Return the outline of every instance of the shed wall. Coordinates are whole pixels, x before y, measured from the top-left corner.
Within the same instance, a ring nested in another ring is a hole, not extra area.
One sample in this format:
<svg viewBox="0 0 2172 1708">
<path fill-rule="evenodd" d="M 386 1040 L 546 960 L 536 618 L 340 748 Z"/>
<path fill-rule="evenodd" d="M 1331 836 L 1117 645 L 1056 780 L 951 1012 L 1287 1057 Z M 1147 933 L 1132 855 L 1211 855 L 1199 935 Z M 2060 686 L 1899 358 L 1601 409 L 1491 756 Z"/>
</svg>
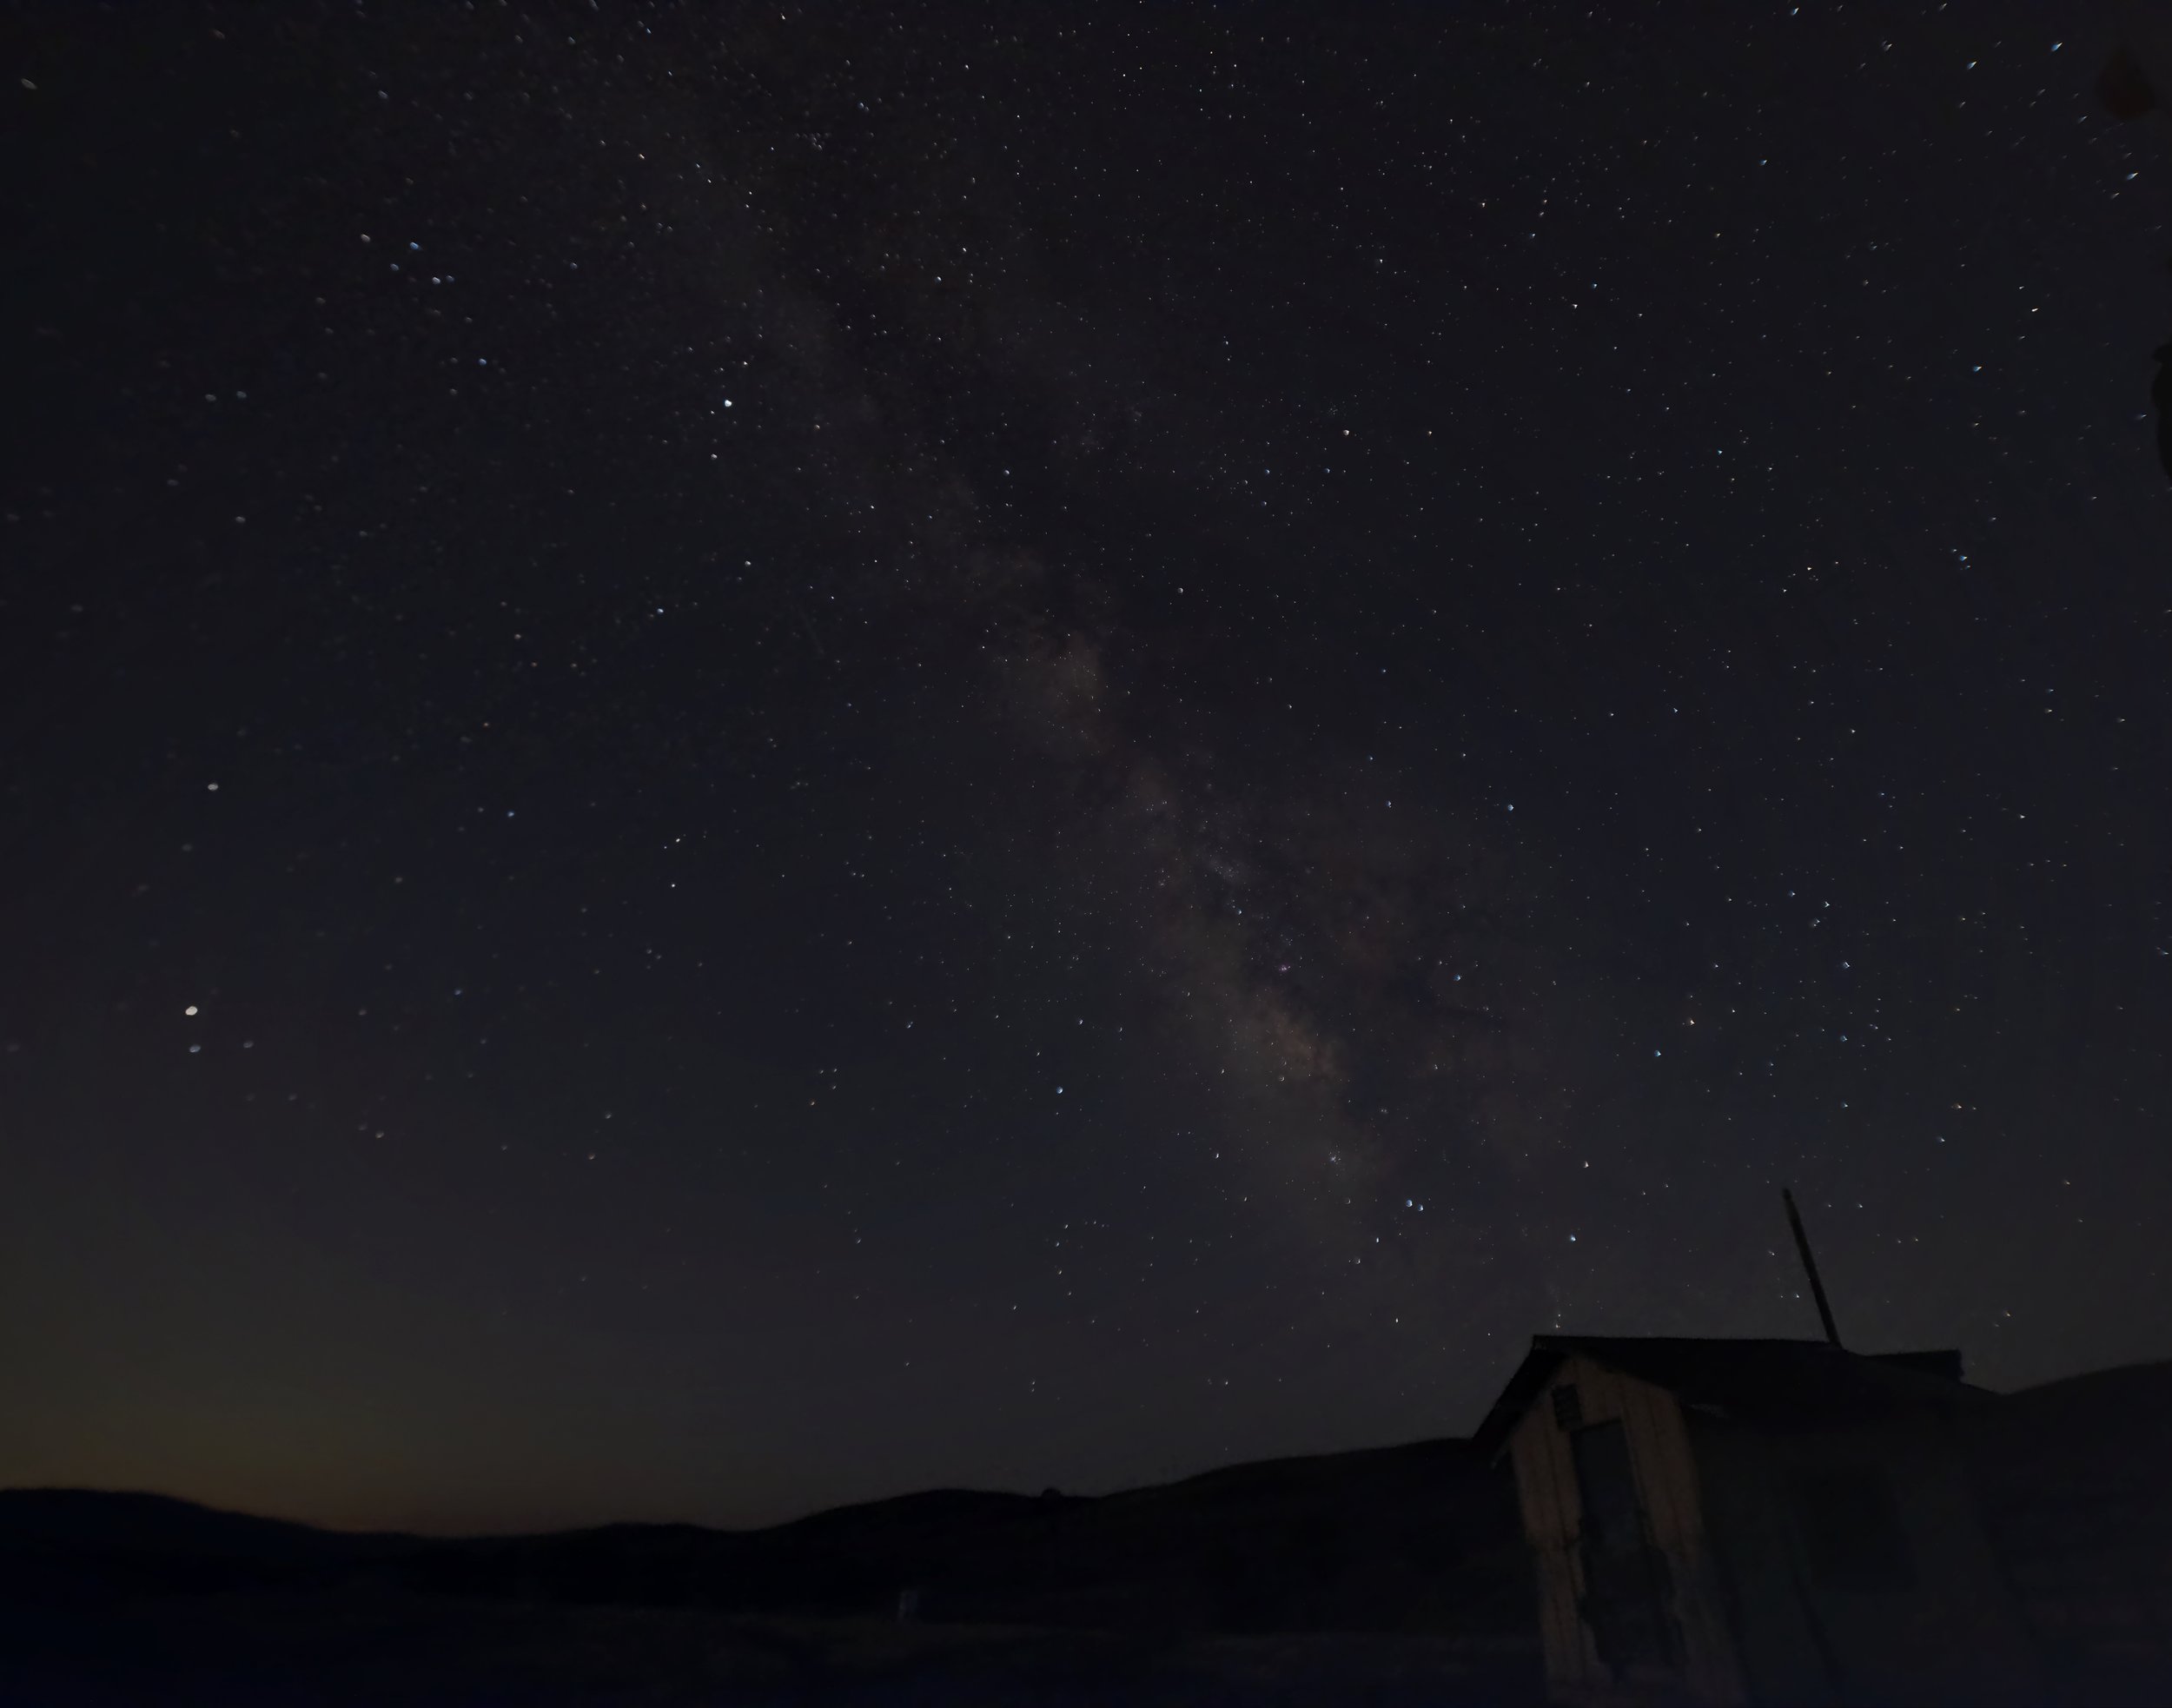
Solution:
<svg viewBox="0 0 2172 1708">
<path fill-rule="evenodd" d="M 1706 1538 L 1698 1470 L 1679 1406 L 1666 1391 L 1580 1357 L 1570 1357 L 1512 1433 L 1509 1440 L 1526 1530 L 1538 1573 L 1541 1628 L 1550 1694 L 1559 1702 L 1589 1706 L 1650 1699 L 1654 1687 L 1687 1692 L 1696 1700 L 1731 1705 L 1745 1700 Z M 1679 1635 L 1683 1663 L 1680 1672 L 1638 1669 L 1620 1677 L 1601 1659 L 1593 1633 L 1579 1612 L 1586 1588 L 1579 1552 L 1582 1516 L 1570 1434 L 1555 1420 L 1550 1389 L 1574 1386 L 1583 1425 L 1619 1420 L 1626 1437 L 1650 1542 L 1664 1554 L 1672 1580 L 1671 1612 Z"/>
<path fill-rule="evenodd" d="M 2040 1700 L 2043 1680 L 2016 1599 L 2004 1579 L 1962 1462 L 1944 1427 L 1930 1416 L 1851 1427 L 1786 1431 L 1757 1430 L 1695 1414 L 1686 1427 L 1704 1489 L 1713 1558 L 1728 1586 L 1747 1691 L 1753 1701 L 1799 1701 L 1807 1691 L 1838 1700 L 1965 1700 L 1988 1703 Z M 1806 1541 L 1804 1489 L 1816 1478 L 1875 1473 L 1891 1493 L 1908 1566 L 1906 1582 L 1877 1586 L 1838 1583 L 1819 1572 Z"/>
</svg>

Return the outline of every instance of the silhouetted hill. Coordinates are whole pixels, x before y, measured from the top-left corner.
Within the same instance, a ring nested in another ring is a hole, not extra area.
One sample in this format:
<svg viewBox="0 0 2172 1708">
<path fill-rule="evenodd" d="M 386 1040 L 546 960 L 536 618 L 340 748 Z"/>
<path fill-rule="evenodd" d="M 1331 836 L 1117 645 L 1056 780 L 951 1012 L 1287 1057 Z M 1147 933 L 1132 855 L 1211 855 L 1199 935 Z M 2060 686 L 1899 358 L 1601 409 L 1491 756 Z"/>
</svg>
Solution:
<svg viewBox="0 0 2172 1708">
<path fill-rule="evenodd" d="M 940 1701 L 1291 1705 L 1348 1693 L 1383 1705 L 1437 1701 L 1447 1680 L 1473 1701 L 1537 1701 L 1540 1691 L 1530 1585 L 1510 1486 L 1461 1441 L 1231 1466 L 1167 1486 L 1096 1498 L 943 1489 L 823 1512 L 765 1529 L 731 1533 L 685 1525 L 618 1525 L 536 1536 L 460 1539 L 344 1535 L 147 1496 L 50 1490 L 0 1492 L 0 1700 L 218 1702 L 592 1702 L 624 1700 L 762 1703 Z M 900 1593 L 909 1590 L 919 1617 L 900 1624 Z"/>
<path fill-rule="evenodd" d="M 320 1562 L 399 1552 L 420 1545 L 420 1539 L 394 1533 L 360 1534 L 336 1533 L 303 1524 L 224 1511 L 158 1493 L 57 1488 L 0 1489 L 0 1549 L 36 1549 L 263 1562 Z"/>
<path fill-rule="evenodd" d="M 622 1525 L 542 1535 L 444 1541 L 400 1535 L 348 1535 L 213 1510 L 157 1496 L 45 1490 L 0 1492 L 0 1571 L 13 1580 L 134 1590 L 368 1582 L 418 1592 L 586 1604 L 685 1605 L 778 1613 L 894 1617 L 906 1591 L 929 1621 L 1209 1630 L 1518 1630 L 1529 1621 L 1528 1592 L 1512 1488 L 1463 1441 L 1444 1441 L 1226 1467 L 1173 1484 L 1096 1498 L 943 1489 L 831 1510 L 758 1531 L 729 1532 L 682 1525 Z"/>
<path fill-rule="evenodd" d="M 1374 1450 L 1236 1465 L 1169 1484 L 1095 1497 L 941 1489 L 826 1511 L 758 1531 L 631 1524 L 531 1536 L 457 1539 L 337 1533 L 149 1495 L 48 1489 L 0 1492 L 0 1699 L 288 1701 L 303 1684 L 320 1700 L 613 1701 L 637 1679 L 650 1700 L 709 1700 L 727 1683 L 735 1701 L 1073 1700 L 1294 1702 L 1365 1678 L 1369 1701 L 1432 1701 L 1448 1678 L 1473 1700 L 1540 1699 L 1533 1577 L 1507 1475 L 1462 1440 L 1439 1440 Z M 2172 1480 L 2162 1477 L 2172 1363 L 2096 1373 L 1997 1399 L 1968 1436 L 1978 1483 L 2032 1625 L 2076 1676 L 2119 1681 L 2136 1672 L 2135 1645 L 2172 1599 L 2160 1537 L 2172 1532 Z M 196 1695 L 156 1694 L 183 1677 L 202 1686 Z M 906 1591 L 917 1620 L 897 1622 Z M 103 1677 L 113 1693 L 76 1688 Z"/>
<path fill-rule="evenodd" d="M 0 1491 L 0 1579 L 136 1590 L 367 1583 L 426 1592 L 574 1604 L 699 1607 L 769 1614 L 894 1618 L 907 1591 L 924 1620 L 1123 1629 L 1506 1633 L 1529 1629 L 1532 1592 L 1511 1484 L 1465 1440 L 1444 1439 L 1384 1448 L 1228 1466 L 1174 1483 L 1095 1497 L 943 1489 L 829 1510 L 761 1530 L 724 1531 L 688 1525 L 623 1525 L 522 1537 L 440 1540 L 396 1534 L 353 1535 L 214 1510 L 163 1496 L 58 1490 Z M 2074 1606 L 2114 1594 L 2105 1563 L 2154 1557 L 2154 1534 L 2172 1523 L 2172 1481 L 2159 1475 L 2172 1400 L 2172 1362 L 2096 1372 L 2003 1397 L 1973 1440 L 1979 1482 L 2018 1578 L 2053 1622 L 2075 1620 Z"/>
<path fill-rule="evenodd" d="M 773 1527 L 775 1532 L 811 1534 L 838 1527 L 869 1535 L 881 1531 L 922 1531 L 1007 1519 L 1038 1506 L 1041 1500 L 1067 1499 L 1060 1495 L 1036 1497 L 1010 1493 L 937 1488 L 841 1507 L 824 1509 Z"/>
<path fill-rule="evenodd" d="M 2104 1425 L 2116 1427 L 2122 1420 L 2162 1429 L 2157 1420 L 2172 1414 L 2172 1360 L 2127 1365 L 2094 1371 L 2019 1390 L 2007 1396 L 2010 1410 L 2048 1420 L 2095 1413 Z"/>
</svg>

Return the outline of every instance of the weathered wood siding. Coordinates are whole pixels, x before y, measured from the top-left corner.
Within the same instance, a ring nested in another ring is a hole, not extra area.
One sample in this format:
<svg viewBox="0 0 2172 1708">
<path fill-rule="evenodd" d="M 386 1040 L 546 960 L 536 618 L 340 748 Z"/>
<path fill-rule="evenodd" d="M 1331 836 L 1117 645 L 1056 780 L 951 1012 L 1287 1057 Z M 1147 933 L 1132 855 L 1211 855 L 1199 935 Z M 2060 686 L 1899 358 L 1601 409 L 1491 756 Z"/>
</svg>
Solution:
<svg viewBox="0 0 2172 1708">
<path fill-rule="evenodd" d="M 1569 1358 L 1512 1433 L 1510 1442 L 1526 1537 L 1533 1552 L 1538 1574 L 1541 1630 L 1550 1693 L 1556 1701 L 1589 1707 L 1649 1699 L 1653 1687 L 1671 1685 L 1706 1703 L 1730 1705 L 1744 1701 L 1744 1691 L 1706 1538 L 1697 1468 L 1679 1404 L 1665 1391 L 1580 1357 Z M 1666 1557 L 1673 1587 L 1672 1612 L 1680 1635 L 1685 1662 L 1680 1672 L 1620 1678 L 1599 1658 L 1594 1637 L 1578 1611 L 1585 1590 L 1579 1553 L 1580 1503 L 1569 1434 L 1555 1420 L 1550 1391 L 1565 1384 L 1576 1387 L 1583 1424 L 1621 1421 L 1651 1540 Z"/>
</svg>

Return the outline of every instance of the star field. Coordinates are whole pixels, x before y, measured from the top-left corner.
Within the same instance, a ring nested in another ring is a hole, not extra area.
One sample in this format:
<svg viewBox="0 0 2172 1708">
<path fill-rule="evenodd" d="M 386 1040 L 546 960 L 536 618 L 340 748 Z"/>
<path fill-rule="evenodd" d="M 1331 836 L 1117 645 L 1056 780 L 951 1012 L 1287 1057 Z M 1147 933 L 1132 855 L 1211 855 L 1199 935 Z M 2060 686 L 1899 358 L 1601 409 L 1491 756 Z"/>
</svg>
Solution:
<svg viewBox="0 0 2172 1708">
<path fill-rule="evenodd" d="M 638 1518 L 745 1523 L 931 1485 L 1103 1489 L 1247 1459 L 1467 1432 L 1533 1333 L 1816 1334 L 1778 1202 L 1793 1184 L 1851 1345 L 1956 1345 L 1994 1387 L 2167 1353 L 2168 869 L 2166 493 L 2149 414 L 2149 351 L 2166 336 L 2171 137 L 2097 102 L 2109 15 L 2023 6 L 1381 15 L 473 5 L 188 6 L 30 19 L 11 35 L 6 90 L 22 242 L 8 275 L 9 453 L 0 462 L 0 674 L 8 695 L 0 938 L 0 1346 L 27 1401 L 0 1418 L 0 1479 L 137 1486 L 331 1522 L 456 1531 Z"/>
</svg>

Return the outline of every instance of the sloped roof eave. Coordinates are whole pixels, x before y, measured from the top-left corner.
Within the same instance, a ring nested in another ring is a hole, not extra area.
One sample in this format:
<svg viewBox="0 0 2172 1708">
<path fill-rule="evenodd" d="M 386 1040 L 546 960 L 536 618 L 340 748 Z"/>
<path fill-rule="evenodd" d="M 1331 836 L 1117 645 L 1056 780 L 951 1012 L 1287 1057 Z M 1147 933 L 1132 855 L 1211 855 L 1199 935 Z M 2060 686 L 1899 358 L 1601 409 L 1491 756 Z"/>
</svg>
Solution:
<svg viewBox="0 0 2172 1708">
<path fill-rule="evenodd" d="M 1540 1334 L 1472 1439 L 1489 1460 L 1495 1459 L 1525 1413 L 1568 1356 L 1582 1355 L 1624 1375 L 1665 1389 L 1685 1406 L 1717 1417 L 1755 1417 L 1806 1422 L 1883 1416 L 1935 1405 L 1989 1403 L 1993 1397 L 1959 1380 L 1959 1354 L 1950 1351 L 1865 1355 L 1812 1341 L 1588 1337 Z"/>
</svg>

